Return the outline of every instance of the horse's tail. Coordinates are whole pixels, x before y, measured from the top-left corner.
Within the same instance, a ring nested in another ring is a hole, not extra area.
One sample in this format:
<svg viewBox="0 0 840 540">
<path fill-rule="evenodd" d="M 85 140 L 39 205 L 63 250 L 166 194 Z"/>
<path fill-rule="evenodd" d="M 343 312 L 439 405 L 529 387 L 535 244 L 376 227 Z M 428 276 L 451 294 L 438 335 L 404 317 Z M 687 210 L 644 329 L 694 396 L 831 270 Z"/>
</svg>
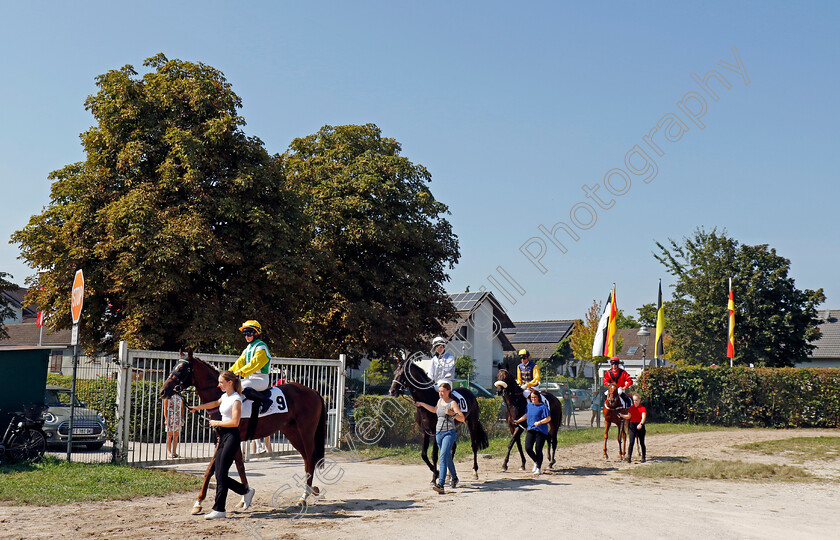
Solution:
<svg viewBox="0 0 840 540">
<path fill-rule="evenodd" d="M 315 432 L 314 438 L 313 465 L 319 467 L 323 465 L 322 461 L 325 455 L 325 449 L 327 430 L 327 411 L 324 399 L 319 395 L 319 399 L 321 403 L 321 411 L 319 420 Z"/>
<path fill-rule="evenodd" d="M 477 449 L 481 450 L 485 449 L 489 447 L 489 441 L 488 436 L 482 425 L 480 421 L 476 421 L 476 426 L 474 435 Z"/>
</svg>

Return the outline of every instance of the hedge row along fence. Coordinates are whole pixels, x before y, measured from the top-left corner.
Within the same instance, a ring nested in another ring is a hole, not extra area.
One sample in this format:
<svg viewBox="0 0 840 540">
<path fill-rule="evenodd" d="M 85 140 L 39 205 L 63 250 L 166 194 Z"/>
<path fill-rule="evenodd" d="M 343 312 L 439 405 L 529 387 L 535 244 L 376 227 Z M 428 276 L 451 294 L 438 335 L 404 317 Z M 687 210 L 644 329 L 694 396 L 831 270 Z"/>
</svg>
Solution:
<svg viewBox="0 0 840 540">
<path fill-rule="evenodd" d="M 690 423 L 745 427 L 812 428 L 840 428 L 840 369 L 828 369 L 720 367 L 658 368 L 647 368 L 636 387 L 639 391 L 653 421 L 676 423 Z"/>
<path fill-rule="evenodd" d="M 421 441 L 421 434 L 415 420 L 417 407 L 409 397 L 404 395 L 397 398 L 377 395 L 363 395 L 356 400 L 353 414 L 357 432 L 354 436 L 359 439 L 359 443 L 374 443 L 380 446 L 402 446 L 409 443 L 417 443 Z M 497 422 L 503 398 L 478 398 L 480 420 L 489 437 L 499 433 Z M 465 425 L 460 425 L 459 438 L 470 437 Z M 389 400 L 399 400 L 395 403 L 387 403 Z"/>
<path fill-rule="evenodd" d="M 117 423 L 116 413 L 117 387 L 118 383 L 117 379 L 97 378 L 95 379 L 77 379 L 76 388 L 76 397 L 87 405 L 89 409 L 94 409 L 103 414 L 106 420 L 106 427 L 109 439 L 114 440 Z M 158 442 L 159 437 L 154 430 L 155 426 L 139 420 L 142 397 L 151 395 L 157 396 L 160 390 L 161 383 L 153 381 L 131 381 L 132 391 L 130 430 L 130 440 L 144 442 Z M 71 389 L 72 377 L 48 373 L 47 384 Z M 187 442 L 183 437 L 188 434 L 184 433 L 181 440 Z"/>
</svg>

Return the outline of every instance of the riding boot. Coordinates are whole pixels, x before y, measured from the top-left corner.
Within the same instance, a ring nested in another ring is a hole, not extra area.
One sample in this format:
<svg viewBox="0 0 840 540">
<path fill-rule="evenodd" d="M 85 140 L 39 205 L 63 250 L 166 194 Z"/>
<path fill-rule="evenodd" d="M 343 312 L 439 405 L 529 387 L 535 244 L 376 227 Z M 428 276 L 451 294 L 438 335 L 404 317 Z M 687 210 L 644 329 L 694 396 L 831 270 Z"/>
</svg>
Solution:
<svg viewBox="0 0 840 540">
<path fill-rule="evenodd" d="M 243 391 L 243 396 L 253 401 L 258 408 L 260 414 L 267 412 L 268 408 L 270 407 L 271 401 L 264 398 L 263 394 L 257 391 L 252 388 L 244 388 Z"/>
<path fill-rule="evenodd" d="M 262 397 L 252 388 L 244 388 L 242 392 L 243 396 L 252 401 L 251 414 L 249 420 L 249 424 L 246 436 L 246 440 L 249 440 L 253 438 L 255 433 L 261 406 L 263 401 Z"/>
</svg>

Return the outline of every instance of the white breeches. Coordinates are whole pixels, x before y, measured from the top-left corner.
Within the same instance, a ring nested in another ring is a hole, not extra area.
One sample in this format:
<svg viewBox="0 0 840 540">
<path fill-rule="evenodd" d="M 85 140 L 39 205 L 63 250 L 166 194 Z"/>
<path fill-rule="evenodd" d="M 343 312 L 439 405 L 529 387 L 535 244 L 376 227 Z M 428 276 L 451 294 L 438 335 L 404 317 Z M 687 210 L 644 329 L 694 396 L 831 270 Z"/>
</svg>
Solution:
<svg viewBox="0 0 840 540">
<path fill-rule="evenodd" d="M 241 384 L 243 388 L 252 388 L 257 391 L 262 391 L 267 390 L 270 386 L 270 379 L 269 374 L 255 373 L 241 380 Z"/>
</svg>

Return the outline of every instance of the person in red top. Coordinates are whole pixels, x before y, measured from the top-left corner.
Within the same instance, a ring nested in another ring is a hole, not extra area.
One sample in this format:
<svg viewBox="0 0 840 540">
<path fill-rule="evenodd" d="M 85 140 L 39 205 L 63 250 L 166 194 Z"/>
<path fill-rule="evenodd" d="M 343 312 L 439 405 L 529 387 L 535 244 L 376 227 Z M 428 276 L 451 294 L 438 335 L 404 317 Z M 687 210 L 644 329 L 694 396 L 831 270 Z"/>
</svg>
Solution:
<svg viewBox="0 0 840 540">
<path fill-rule="evenodd" d="M 639 394 L 634 394 L 632 398 L 633 404 L 629 410 L 629 441 L 627 457 L 627 463 L 631 462 L 631 458 L 634 446 L 634 442 L 638 439 L 641 453 L 641 462 L 645 463 L 646 459 L 645 432 L 646 433 L 645 425 L 647 418 L 647 412 L 645 407 L 641 405 L 641 398 Z"/>
<path fill-rule="evenodd" d="M 633 385 L 633 381 L 629 374 L 620 367 L 620 360 L 617 356 L 610 359 L 611 369 L 604 373 L 603 383 L 606 387 L 614 383 L 618 388 L 619 397 L 623 404 L 625 409 L 630 407 L 633 403 L 625 393 L 625 389 Z"/>
</svg>

